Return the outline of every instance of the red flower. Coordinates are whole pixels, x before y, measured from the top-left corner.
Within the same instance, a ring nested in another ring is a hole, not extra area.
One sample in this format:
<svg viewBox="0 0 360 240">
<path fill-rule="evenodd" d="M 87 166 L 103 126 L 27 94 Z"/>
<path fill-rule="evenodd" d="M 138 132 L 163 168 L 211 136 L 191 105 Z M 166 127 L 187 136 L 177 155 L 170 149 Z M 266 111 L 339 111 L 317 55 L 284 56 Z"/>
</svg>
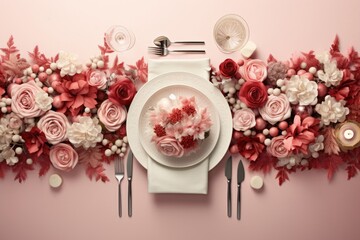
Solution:
<svg viewBox="0 0 360 240">
<path fill-rule="evenodd" d="M 161 137 L 166 135 L 166 133 L 164 127 L 160 126 L 162 125 L 156 124 L 154 127 L 154 131 L 157 136 L 157 137 Z"/>
<path fill-rule="evenodd" d="M 265 146 L 260 142 L 260 138 L 256 137 L 251 137 L 243 136 L 238 139 L 236 145 L 237 143 L 238 150 L 241 155 L 245 158 L 251 161 L 256 161 L 259 156 L 259 155 L 263 150 Z"/>
<path fill-rule="evenodd" d="M 35 127 L 34 127 L 28 132 L 23 132 L 21 135 L 25 142 L 26 148 L 30 154 L 34 154 L 38 157 L 42 154 L 49 154 L 49 148 L 46 144 L 46 139 L 45 135 L 39 128 Z"/>
<path fill-rule="evenodd" d="M 194 136 L 188 135 L 190 136 L 186 136 L 182 137 L 180 144 L 182 145 L 184 149 L 186 149 L 193 148 L 195 146 L 196 142 L 196 140 L 192 137 Z"/>
<path fill-rule="evenodd" d="M 257 108 L 261 107 L 266 103 L 268 95 L 267 94 L 267 90 L 265 86 L 262 82 L 248 81 L 243 84 L 238 94 L 239 99 L 243 102 L 250 108 Z"/>
<path fill-rule="evenodd" d="M 308 150 L 309 144 L 315 142 L 316 135 L 319 129 L 319 119 L 314 118 L 309 116 L 305 117 L 302 121 L 300 115 L 295 115 L 293 124 L 288 128 L 287 132 L 288 132 L 285 138 L 284 143 L 284 147 L 291 151 L 292 151 L 296 154 L 300 152 L 308 155 Z"/>
<path fill-rule="evenodd" d="M 178 122 L 182 119 L 182 113 L 180 109 L 176 108 L 174 109 L 173 109 L 168 118 L 170 119 L 168 119 L 171 124 L 174 124 Z"/>
<path fill-rule="evenodd" d="M 220 74 L 227 78 L 235 77 L 236 79 L 240 78 L 238 71 L 239 67 L 237 63 L 231 59 L 227 59 L 219 65 Z"/>
<path fill-rule="evenodd" d="M 189 104 L 190 105 L 185 105 L 182 109 L 187 115 L 192 116 L 196 113 L 196 111 L 195 107 Z"/>
<path fill-rule="evenodd" d="M 86 76 L 82 74 L 77 74 L 70 78 L 63 79 L 63 81 L 54 88 L 60 95 L 60 100 L 65 103 L 63 107 L 57 111 L 65 113 L 69 109 L 72 115 L 73 116 L 77 115 L 82 108 L 87 107 L 91 109 L 96 107 L 97 101 L 95 100 L 97 97 L 97 88 L 89 85 L 86 79 Z"/>
<path fill-rule="evenodd" d="M 129 105 L 133 99 L 136 93 L 136 89 L 135 86 L 132 81 L 127 78 L 123 77 L 119 77 L 115 83 L 110 86 L 109 91 L 109 100 L 116 104 L 123 105 Z"/>
</svg>

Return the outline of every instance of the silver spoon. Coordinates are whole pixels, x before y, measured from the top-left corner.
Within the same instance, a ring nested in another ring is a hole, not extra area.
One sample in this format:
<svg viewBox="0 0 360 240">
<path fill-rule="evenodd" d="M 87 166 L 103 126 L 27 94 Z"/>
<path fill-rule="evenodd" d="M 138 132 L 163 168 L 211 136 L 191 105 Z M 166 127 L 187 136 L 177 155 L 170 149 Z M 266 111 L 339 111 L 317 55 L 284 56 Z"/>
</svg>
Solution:
<svg viewBox="0 0 360 240">
<path fill-rule="evenodd" d="M 154 41 L 153 41 L 156 46 L 164 46 L 168 47 L 172 44 L 170 43 L 177 44 L 192 44 L 203 45 L 206 43 L 203 41 L 179 41 L 171 42 L 170 39 L 165 36 L 160 36 L 156 38 L 155 37 Z"/>
</svg>

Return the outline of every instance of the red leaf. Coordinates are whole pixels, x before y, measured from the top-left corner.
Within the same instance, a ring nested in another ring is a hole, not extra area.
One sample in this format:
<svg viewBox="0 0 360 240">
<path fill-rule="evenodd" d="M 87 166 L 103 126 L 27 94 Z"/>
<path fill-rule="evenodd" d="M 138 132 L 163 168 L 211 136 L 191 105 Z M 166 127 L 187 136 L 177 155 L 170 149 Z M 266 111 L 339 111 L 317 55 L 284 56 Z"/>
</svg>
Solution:
<svg viewBox="0 0 360 240">
<path fill-rule="evenodd" d="M 277 58 L 276 60 L 272 54 L 270 54 L 267 60 L 267 63 L 273 62 L 277 62 Z"/>
<path fill-rule="evenodd" d="M 340 52 L 339 47 L 339 40 L 338 35 L 336 35 L 333 43 L 331 46 L 331 47 L 330 51 L 333 52 Z"/>
<path fill-rule="evenodd" d="M 348 174 L 348 178 L 347 179 L 349 180 L 355 176 L 357 175 L 357 170 L 355 166 L 354 165 L 351 165 L 347 166 L 346 170 Z"/>
<path fill-rule="evenodd" d="M 110 180 L 109 179 L 104 172 L 105 170 L 101 164 L 94 168 L 89 163 L 87 166 L 86 173 L 88 177 L 89 177 L 91 181 L 94 176 L 96 181 L 101 180 L 102 182 L 106 182 Z"/>
<path fill-rule="evenodd" d="M 339 156 L 335 155 L 332 155 L 327 157 L 328 161 L 327 160 L 328 164 L 327 167 L 328 171 L 328 175 L 327 175 L 329 180 L 331 180 L 334 174 L 337 170 L 339 165 L 341 165 L 343 163 L 343 159 Z"/>
<path fill-rule="evenodd" d="M 106 53 L 110 53 L 114 52 L 109 46 L 106 41 L 106 35 L 104 38 L 104 46 L 100 46 L 100 45 L 98 46 L 101 52 L 101 55 L 105 55 Z"/>
<path fill-rule="evenodd" d="M 285 181 L 289 181 L 288 172 L 286 168 L 282 167 L 283 168 L 276 168 L 278 169 L 278 173 L 277 173 L 276 177 L 279 181 L 279 185 L 281 186 Z"/>
<path fill-rule="evenodd" d="M 14 180 L 18 180 L 20 184 L 23 181 L 25 181 L 27 177 L 27 171 L 32 170 L 34 169 L 32 165 L 27 164 L 26 161 L 21 160 L 16 164 L 14 165 L 13 170 L 16 174 Z"/>
<path fill-rule="evenodd" d="M 47 173 L 50 168 L 50 160 L 49 155 L 44 155 L 44 153 L 41 157 L 36 160 L 36 162 L 40 165 L 39 176 L 43 176 Z"/>
<path fill-rule="evenodd" d="M 11 35 L 7 43 L 8 48 L 1 48 L 1 50 L 5 53 L 5 57 L 2 58 L 8 60 L 11 54 L 18 52 L 17 48 L 14 45 L 14 40 L 12 35 Z"/>
<path fill-rule="evenodd" d="M 33 49 L 33 53 L 28 52 L 30 53 L 29 54 L 30 58 L 34 61 L 33 62 L 41 66 L 43 66 L 49 64 L 50 62 L 45 56 L 45 55 L 40 52 L 38 46 L 35 46 L 34 51 Z"/>
<path fill-rule="evenodd" d="M 268 155 L 266 152 L 262 152 L 258 157 L 256 161 L 250 161 L 249 169 L 253 171 L 261 171 L 265 174 L 270 172 L 273 167 L 274 166 L 275 166 L 277 159 L 273 157 Z"/>
<path fill-rule="evenodd" d="M 7 169 L 7 165 L 6 162 L 1 162 L 0 165 L 0 178 L 4 178 L 6 169 Z"/>
<path fill-rule="evenodd" d="M 125 71 L 124 67 L 124 63 L 123 62 L 119 63 L 118 62 L 118 56 L 116 56 L 114 60 L 112 68 L 110 70 L 111 73 L 116 73 L 118 75 L 123 75 Z"/>
</svg>

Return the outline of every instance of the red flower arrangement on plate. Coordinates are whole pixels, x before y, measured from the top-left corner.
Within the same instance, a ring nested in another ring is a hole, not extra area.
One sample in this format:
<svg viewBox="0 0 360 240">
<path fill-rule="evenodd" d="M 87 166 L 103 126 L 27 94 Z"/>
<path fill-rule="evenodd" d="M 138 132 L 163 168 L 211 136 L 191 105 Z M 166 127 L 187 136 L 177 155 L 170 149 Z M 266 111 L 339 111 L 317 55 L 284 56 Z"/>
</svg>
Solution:
<svg viewBox="0 0 360 240">
<path fill-rule="evenodd" d="M 15 178 L 20 182 L 24 181 L 27 176 L 26 171 L 34 169 L 34 165 L 40 165 L 40 176 L 44 175 L 51 166 L 62 171 L 70 171 L 80 164 L 86 166 L 86 172 L 88 176 L 104 182 L 109 180 L 104 171 L 103 163 L 110 163 L 115 155 L 123 157 L 127 149 L 127 143 L 125 122 L 127 113 L 127 109 L 136 93 L 135 84 L 141 84 L 147 81 L 147 65 L 142 58 L 133 66 L 126 67 L 115 58 L 110 66 L 109 54 L 113 52 L 104 40 L 104 46 L 99 46 L 100 50 L 99 56 L 94 57 L 85 65 L 79 64 L 75 55 L 69 53 L 61 52 L 53 57 L 46 57 L 36 46 L 33 52 L 29 53 L 30 61 L 22 58 L 14 44 L 11 36 L 5 48 L 1 48 L 2 53 L 0 63 L 0 109 L 0 177 L 4 177 L 5 171 L 12 169 L 16 174 Z"/>
<path fill-rule="evenodd" d="M 195 97 L 177 97 L 173 96 L 168 98 L 163 98 L 148 112 L 151 130 L 153 134 L 152 141 L 156 144 L 156 148 L 162 155 L 178 158 L 180 158 L 195 151 L 199 145 L 209 134 L 212 122 L 207 108 L 201 108 L 197 105 Z"/>
<path fill-rule="evenodd" d="M 360 169 L 359 151 L 360 141 L 360 112 L 359 108 L 360 98 L 360 58 L 357 51 L 351 48 L 346 56 L 340 52 L 338 36 L 328 52 L 316 54 L 312 51 L 294 55 L 289 61 L 279 61 L 270 55 L 267 62 L 257 59 L 250 59 L 235 61 L 231 59 L 227 59 L 219 65 L 219 70 L 213 69 L 211 80 L 224 94 L 233 112 L 233 137 L 230 149 L 231 154 L 239 154 L 250 162 L 249 169 L 254 170 L 260 170 L 267 174 L 274 167 L 278 172 L 277 176 L 280 185 L 289 178 L 288 174 L 299 170 L 318 168 L 327 169 L 329 180 L 341 165 L 345 165 L 348 173 L 348 179 L 354 177 Z"/>
</svg>

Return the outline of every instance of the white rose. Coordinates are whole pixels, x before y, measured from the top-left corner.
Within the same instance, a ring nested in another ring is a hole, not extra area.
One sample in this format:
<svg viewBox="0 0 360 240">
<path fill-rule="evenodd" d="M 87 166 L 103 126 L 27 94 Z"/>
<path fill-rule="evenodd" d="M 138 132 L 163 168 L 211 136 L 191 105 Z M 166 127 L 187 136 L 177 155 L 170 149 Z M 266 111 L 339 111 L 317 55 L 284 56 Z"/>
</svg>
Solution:
<svg viewBox="0 0 360 240">
<path fill-rule="evenodd" d="M 43 111 L 47 111 L 51 109 L 53 100 L 46 92 L 42 91 L 38 92 L 35 97 L 35 102 L 39 109 L 41 109 Z"/>
<path fill-rule="evenodd" d="M 346 107 L 344 107 L 345 103 L 345 101 L 336 101 L 336 99 L 328 95 L 327 95 L 322 103 L 316 105 L 315 109 L 321 116 L 321 122 L 326 125 L 328 125 L 331 123 L 342 122 L 346 119 L 346 115 L 349 114 L 349 109 Z"/>
<path fill-rule="evenodd" d="M 77 56 L 73 54 L 70 53 L 66 53 L 62 51 L 59 54 L 59 58 L 57 62 L 56 61 L 57 68 L 61 70 L 60 72 L 60 76 L 63 77 L 66 75 L 72 76 L 76 74 L 77 73 L 81 73 L 82 69 L 82 65 L 77 63 Z"/>
<path fill-rule="evenodd" d="M 102 141 L 103 137 L 103 134 L 101 133 L 102 129 L 100 125 L 99 124 L 99 120 L 96 118 L 91 119 L 91 118 L 86 116 L 84 117 L 79 117 L 79 121 L 74 123 L 69 127 L 68 132 L 68 138 L 71 143 L 76 147 L 81 147 L 81 146 L 86 149 L 90 147 L 95 147 L 97 143 Z"/>
<path fill-rule="evenodd" d="M 287 85 L 286 94 L 290 103 L 295 104 L 299 104 L 305 106 L 310 105 L 314 105 L 317 103 L 318 89 L 317 83 L 313 81 L 311 81 L 304 76 L 293 75 L 287 83 Z"/>
</svg>

